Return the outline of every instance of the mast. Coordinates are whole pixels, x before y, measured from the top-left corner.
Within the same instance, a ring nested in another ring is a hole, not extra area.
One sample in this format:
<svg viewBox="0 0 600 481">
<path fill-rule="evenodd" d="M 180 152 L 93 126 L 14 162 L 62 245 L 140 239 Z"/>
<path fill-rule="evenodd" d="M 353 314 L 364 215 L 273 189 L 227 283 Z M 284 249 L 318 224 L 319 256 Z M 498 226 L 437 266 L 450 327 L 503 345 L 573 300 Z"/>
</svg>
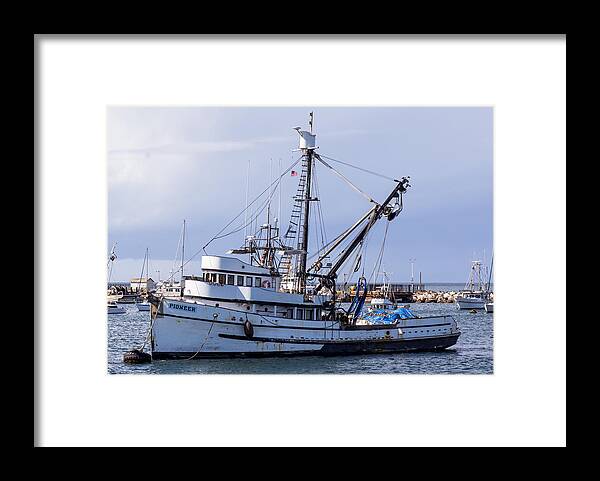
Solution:
<svg viewBox="0 0 600 481">
<path fill-rule="evenodd" d="M 247 171 L 246 193 L 246 202 L 244 218 L 244 242 L 245 242 L 248 235 L 247 216 L 248 218 L 248 206 L 249 188 L 250 166 L 250 160 L 248 160 Z"/>
<path fill-rule="evenodd" d="M 490 292 L 492 275 L 493 265 L 493 254 L 492 254 L 488 280 L 486 291 L 489 293 Z"/>
<path fill-rule="evenodd" d="M 307 150 L 305 155 L 306 157 L 306 172 L 307 172 L 305 193 L 303 201 L 302 238 L 298 248 L 301 252 L 299 256 L 298 283 L 299 282 L 298 288 L 302 293 L 306 286 L 306 270 L 309 235 L 309 218 L 310 210 L 312 170 L 313 165 L 312 150 Z"/>
<path fill-rule="evenodd" d="M 276 226 L 279 230 L 280 227 L 281 217 L 281 183 L 282 185 L 281 178 L 279 179 L 278 192 L 278 206 L 277 219 Z M 278 170 L 281 174 L 281 158 L 279 158 Z M 279 231 L 278 232 L 278 238 L 279 236 Z"/>
<path fill-rule="evenodd" d="M 306 286 L 307 258 L 309 239 L 309 225 L 310 203 L 313 199 L 311 197 L 312 171 L 314 162 L 315 136 L 313 132 L 313 112 L 311 112 L 309 121 L 310 131 L 308 132 L 297 129 L 300 136 L 300 149 L 303 154 L 303 162 L 306 169 L 306 176 L 304 194 L 301 200 L 303 204 L 302 209 L 302 216 L 300 229 L 302 234 L 297 246 L 299 252 L 297 268 L 297 286 L 296 288 L 298 292 L 305 293 Z"/>
<path fill-rule="evenodd" d="M 148 255 L 148 248 L 146 248 L 145 254 L 143 262 L 140 276 L 139 280 L 139 284 L 140 294 L 142 289 L 142 284 L 144 268 L 146 267 L 146 262 Z"/>
<path fill-rule="evenodd" d="M 392 220 L 398 213 L 388 208 L 388 205 L 393 199 L 398 197 L 404 193 L 410 185 L 408 179 L 403 177 L 381 205 L 377 205 L 373 208 L 366 224 L 352 242 L 339 257 L 336 263 L 330 269 L 328 275 L 322 276 L 333 282 L 337 276 L 337 272 L 360 243 L 366 236 L 373 226 L 383 215 L 387 216 L 388 220 Z"/>
<path fill-rule="evenodd" d="M 113 246 L 112 247 L 108 262 L 109 271 L 108 276 L 108 283 L 109 285 L 111 279 L 112 273 L 113 263 L 114 261 L 117 257 L 115 251 L 115 247 L 116 249 L 117 242 L 114 242 Z"/>
<path fill-rule="evenodd" d="M 186 222 L 184 218 L 183 222 L 182 243 L 181 267 L 181 279 L 180 284 L 181 282 L 181 287 L 183 290 L 183 286 L 184 266 L 184 259 L 185 239 L 185 232 Z"/>
</svg>

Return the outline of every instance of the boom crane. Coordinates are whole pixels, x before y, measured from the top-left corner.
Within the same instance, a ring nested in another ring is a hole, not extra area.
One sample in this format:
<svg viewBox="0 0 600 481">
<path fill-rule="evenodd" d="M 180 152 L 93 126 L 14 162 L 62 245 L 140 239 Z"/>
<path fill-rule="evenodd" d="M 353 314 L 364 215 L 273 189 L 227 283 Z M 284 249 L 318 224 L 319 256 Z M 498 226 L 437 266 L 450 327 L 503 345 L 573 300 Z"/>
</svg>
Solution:
<svg viewBox="0 0 600 481">
<path fill-rule="evenodd" d="M 377 204 L 368 212 L 367 222 L 348 246 L 338 258 L 334 265 L 330 268 L 327 274 L 320 275 L 313 272 L 312 276 L 320 278 L 320 282 L 315 291 L 315 295 L 324 288 L 329 288 L 333 295 L 335 302 L 335 283 L 338 271 L 358 246 L 365 238 L 374 225 L 381 217 L 386 216 L 389 221 L 394 219 L 400 210 L 389 205 L 395 199 L 399 199 L 407 190 L 410 186 L 409 181 L 409 177 L 402 177 L 382 204 Z M 319 265 L 320 260 L 325 256 L 321 256 L 312 266 Z M 347 231 L 348 236 L 354 229 L 354 227 Z M 340 245 L 341 239 L 335 244 Z"/>
</svg>

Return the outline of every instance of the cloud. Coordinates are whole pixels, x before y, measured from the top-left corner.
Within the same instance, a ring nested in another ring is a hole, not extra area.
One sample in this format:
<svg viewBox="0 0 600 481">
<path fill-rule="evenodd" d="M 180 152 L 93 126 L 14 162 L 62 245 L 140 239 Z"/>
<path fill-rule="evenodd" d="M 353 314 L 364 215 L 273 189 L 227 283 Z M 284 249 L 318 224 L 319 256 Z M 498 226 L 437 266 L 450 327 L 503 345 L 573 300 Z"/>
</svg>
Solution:
<svg viewBox="0 0 600 481">
<path fill-rule="evenodd" d="M 168 258 L 176 246 L 182 219 L 188 219 L 191 250 L 199 248 L 244 207 L 248 161 L 250 161 L 250 200 L 265 188 L 281 163 L 283 170 L 298 157 L 298 135 L 291 129 L 298 124 L 305 128 L 306 108 L 153 108 L 124 107 L 108 109 L 108 165 L 109 237 L 118 242 L 124 256 L 138 257 L 148 245 L 157 257 Z M 469 108 L 322 108 L 316 111 L 316 129 L 321 153 L 393 177 L 411 175 L 412 188 L 406 196 L 404 214 L 394 227 L 400 233 L 387 269 L 399 273 L 407 266 L 394 259 L 415 256 L 424 264 L 426 245 L 429 252 L 446 249 L 454 259 L 462 279 L 464 251 L 468 257 L 479 246 L 491 248 L 492 163 L 492 109 Z M 331 236 L 348 226 L 369 207 L 362 197 L 325 169 L 317 168 L 319 192 L 327 233 Z M 389 192 L 390 183 L 342 165 L 333 165 L 364 191 L 379 200 Z M 286 224 L 298 178 L 284 178 L 282 197 L 282 222 Z M 240 237 L 213 244 L 213 254 L 237 245 Z M 421 263 L 429 278 L 441 271 L 437 262 L 428 266 Z M 447 273 L 437 279 L 450 280 Z"/>
</svg>

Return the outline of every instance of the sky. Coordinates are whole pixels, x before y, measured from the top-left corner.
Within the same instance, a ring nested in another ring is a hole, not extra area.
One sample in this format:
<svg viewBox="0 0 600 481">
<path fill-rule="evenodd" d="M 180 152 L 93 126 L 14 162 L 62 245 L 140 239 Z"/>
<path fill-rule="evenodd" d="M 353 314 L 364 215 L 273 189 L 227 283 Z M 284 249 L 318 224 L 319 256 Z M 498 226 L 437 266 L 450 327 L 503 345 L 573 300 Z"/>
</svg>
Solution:
<svg viewBox="0 0 600 481">
<path fill-rule="evenodd" d="M 411 187 L 404 196 L 404 211 L 389 225 L 382 266 L 394 282 L 409 282 L 413 258 L 415 282 L 422 275 L 423 282 L 467 282 L 471 260 L 480 259 L 489 265 L 493 247 L 493 109 L 489 107 L 303 107 L 108 107 L 107 120 L 108 200 L 108 250 L 117 242 L 111 281 L 125 281 L 140 275 L 144 254 L 149 248 L 150 277 L 165 279 L 173 268 L 184 218 L 186 222 L 185 274 L 200 274 L 201 248 L 245 207 L 247 180 L 251 199 L 267 188 L 273 179 L 299 157 L 296 126 L 308 129 L 308 113 L 313 111 L 318 153 L 395 178 L 410 176 Z M 325 167 L 317 163 L 317 177 L 322 211 L 329 241 L 347 228 L 371 207 L 368 201 Z M 378 202 L 386 198 L 395 183 L 328 160 L 331 165 Z M 298 177 L 287 175 L 281 181 L 281 224 L 287 226 Z M 369 273 L 381 246 L 386 222 L 381 221 L 371 233 L 364 258 Z M 206 252 L 217 256 L 242 245 L 244 230 L 210 244 Z M 273 198 L 272 210 L 277 214 L 279 191 Z M 231 226 L 239 226 L 243 216 Z"/>
</svg>

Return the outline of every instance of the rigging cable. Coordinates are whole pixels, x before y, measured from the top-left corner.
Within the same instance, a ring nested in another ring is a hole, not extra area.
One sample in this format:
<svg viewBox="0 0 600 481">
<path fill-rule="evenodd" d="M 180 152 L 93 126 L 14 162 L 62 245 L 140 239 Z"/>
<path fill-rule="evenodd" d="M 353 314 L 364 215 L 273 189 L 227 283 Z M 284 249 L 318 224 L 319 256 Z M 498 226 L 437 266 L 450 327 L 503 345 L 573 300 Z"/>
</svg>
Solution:
<svg viewBox="0 0 600 481">
<path fill-rule="evenodd" d="M 171 274 L 169 278 L 166 280 L 170 281 L 174 278 L 175 274 L 180 270 L 175 270 L 176 265 L 177 263 L 179 252 L 181 245 L 183 237 L 183 226 L 182 228 L 178 242 L 177 248 L 175 256 L 171 270 Z"/>
<path fill-rule="evenodd" d="M 373 203 L 378 203 L 373 199 L 366 193 L 359 188 L 354 184 L 347 178 L 342 174 L 322 159 L 319 154 L 314 154 L 315 158 L 316 158 L 324 165 L 335 173 L 347 183 L 351 187 L 359 193 L 369 201 Z"/>
<path fill-rule="evenodd" d="M 257 235 L 261 228 L 256 227 L 256 228 L 252 225 L 258 218 L 264 211 L 270 203 L 274 194 L 274 191 L 261 205 L 255 212 L 251 217 L 248 223 L 233 230 L 221 235 L 216 236 L 211 240 L 215 240 L 226 237 L 232 234 L 236 233 L 240 231 L 249 225 L 251 225 L 254 230 L 254 235 Z"/>
<path fill-rule="evenodd" d="M 202 247 L 201 251 L 198 251 L 193 257 L 202 251 L 206 252 L 205 248 L 222 234 L 224 230 L 232 224 L 236 220 L 251 206 L 268 191 L 272 186 L 280 181 L 283 177 L 285 175 L 292 170 L 292 168 L 301 160 L 301 156 L 281 174 L 276 181 L 274 181 L 265 189 L 244 209 L 238 214 L 225 226 L 212 238 Z"/>
<path fill-rule="evenodd" d="M 183 267 L 193 260 L 195 257 L 203 251 L 206 253 L 205 248 L 211 243 L 228 227 L 238 218 L 271 188 L 272 185 L 280 181 L 301 159 L 301 157 L 295 161 L 283 172 L 281 174 L 276 181 L 273 182 L 264 190 L 243 210 L 238 214 L 225 226 L 206 244 L 199 250 L 195 253 L 186 261 L 182 264 L 182 268 Z M 172 279 L 175 275 L 181 268 L 171 274 L 168 280 Z"/>
<path fill-rule="evenodd" d="M 381 248 L 375 263 L 373 271 L 369 279 L 369 283 L 370 285 L 374 275 L 375 275 L 375 282 L 376 284 L 379 273 L 379 270 L 381 266 L 383 258 L 386 241 L 387 237 L 388 229 L 390 221 L 388 221 L 385 228 L 384 235 Z M 374 274 L 377 272 L 377 275 Z"/>
<path fill-rule="evenodd" d="M 337 162 L 342 164 L 373 175 L 395 182 L 399 182 L 399 180 L 378 173 L 373 171 L 356 166 L 352 164 L 335 159 L 322 154 L 319 154 L 320 156 L 332 161 Z"/>
<path fill-rule="evenodd" d="M 327 236 L 324 222 L 322 212 L 321 203 L 319 199 L 316 203 L 317 205 L 317 211 L 321 233 L 321 251 L 327 243 Z M 315 196 L 318 200 L 320 197 L 320 193 L 317 179 L 316 170 L 315 168 L 314 178 L 315 190 L 316 195 Z"/>
</svg>

